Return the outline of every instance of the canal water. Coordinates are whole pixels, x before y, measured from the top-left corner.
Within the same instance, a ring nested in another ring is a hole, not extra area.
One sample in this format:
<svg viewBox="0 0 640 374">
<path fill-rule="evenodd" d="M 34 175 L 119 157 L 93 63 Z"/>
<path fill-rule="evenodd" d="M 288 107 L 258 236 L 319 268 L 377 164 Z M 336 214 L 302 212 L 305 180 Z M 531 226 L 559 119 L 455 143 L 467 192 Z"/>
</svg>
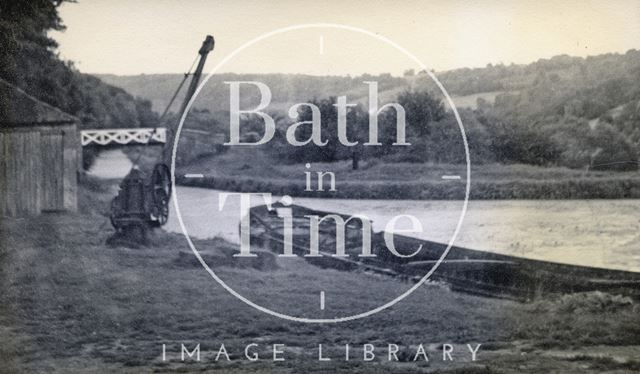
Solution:
<svg viewBox="0 0 640 374">
<path fill-rule="evenodd" d="M 640 199 L 628 200 L 490 200 L 470 201 L 462 226 L 454 244 L 458 246 L 537 259 L 583 265 L 640 271 Z M 419 219 L 423 231 L 406 235 L 442 242 L 449 242 L 461 213 L 462 201 L 377 200 L 294 198 L 294 203 L 316 209 L 348 214 L 363 214 L 373 220 L 374 231 L 383 230 L 390 219 L 399 214 L 410 214 Z M 227 196 L 223 210 L 218 209 L 222 191 L 189 187 L 178 187 L 176 192 L 182 218 L 189 235 L 195 238 L 208 238 L 218 236 L 234 242 L 238 241 L 238 223 L 242 213 L 238 196 Z M 132 165 L 121 151 L 108 151 L 102 153 L 91 172 L 97 176 L 114 178 L 124 176 Z M 171 232 L 182 232 L 175 208 L 172 202 L 169 222 L 163 227 Z M 265 203 L 257 197 L 250 202 L 252 206 Z"/>
</svg>

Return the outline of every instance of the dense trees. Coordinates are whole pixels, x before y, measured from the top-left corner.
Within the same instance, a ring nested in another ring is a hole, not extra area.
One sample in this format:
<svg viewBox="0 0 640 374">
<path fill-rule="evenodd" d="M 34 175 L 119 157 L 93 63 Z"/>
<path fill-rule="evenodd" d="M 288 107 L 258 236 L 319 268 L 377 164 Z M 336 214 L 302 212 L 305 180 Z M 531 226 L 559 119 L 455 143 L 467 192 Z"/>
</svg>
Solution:
<svg viewBox="0 0 640 374">
<path fill-rule="evenodd" d="M 14 84 L 33 96 L 79 118 L 83 128 L 103 128 L 153 126 L 157 123 L 158 117 L 152 110 L 148 101 L 133 97 L 124 90 L 104 83 L 96 77 L 78 72 L 71 62 L 61 60 L 56 51 L 57 43 L 46 34 L 49 30 L 61 31 L 65 28 L 56 10 L 64 0 L 30 0 L 28 1 L 1 1 L 0 6 L 0 45 L 2 49 L 0 53 L 0 78 Z M 88 147 L 83 150 L 83 161 L 85 169 L 90 166 L 97 152 L 95 148 Z"/>
<path fill-rule="evenodd" d="M 594 168 L 618 170 L 637 170 L 640 151 L 640 118 L 636 115 L 640 99 L 640 51 L 631 50 L 623 55 L 608 54 L 584 59 L 561 56 L 522 67 L 537 70 L 534 80 L 529 84 L 521 86 L 519 90 L 497 96 L 495 104 L 482 107 L 482 113 L 512 124 L 514 135 L 518 134 L 531 145 L 538 144 L 537 161 L 526 156 L 521 162 L 536 164 L 540 162 L 577 168 Z"/>
<path fill-rule="evenodd" d="M 150 103 L 143 100 L 134 98 L 122 89 L 107 85 L 94 76 L 79 73 L 70 62 L 61 61 L 56 52 L 57 43 L 46 34 L 51 30 L 65 30 L 56 10 L 63 0 L 31 0 L 29 1 L 4 1 L 0 3 L 0 44 L 3 50 L 0 54 L 1 78 L 21 88 L 33 96 L 80 118 L 84 127 L 125 127 L 150 126 L 157 121 L 157 116 L 151 109 Z"/>
<path fill-rule="evenodd" d="M 361 152 L 362 146 L 348 147 L 340 143 L 338 135 L 337 109 L 335 96 L 324 99 L 313 99 L 308 102 L 319 109 L 322 126 L 321 131 L 321 139 L 327 143 L 323 146 L 318 146 L 311 142 L 303 146 L 293 146 L 286 141 L 286 131 L 291 122 L 304 122 L 311 121 L 313 114 L 310 106 L 301 106 L 298 110 L 298 117 L 293 121 L 287 117 L 276 115 L 277 129 L 273 140 L 269 146 L 274 154 L 280 159 L 287 162 L 331 162 L 351 158 L 354 152 Z M 346 116 L 347 120 L 346 135 L 349 141 L 362 143 L 368 139 L 367 124 L 368 119 L 361 105 L 348 108 Z M 312 125 L 300 125 L 295 134 L 296 140 L 302 141 L 312 138 Z M 259 128 L 264 127 L 259 122 L 255 127 Z M 248 129 L 253 129 L 250 122 Z M 253 118 L 257 121 L 261 119 Z"/>
<path fill-rule="evenodd" d="M 640 104 L 629 104 L 621 108 L 615 119 L 605 116 L 591 120 L 571 114 L 553 112 L 534 121 L 517 113 L 504 114 L 504 108 L 510 105 L 519 106 L 522 98 L 512 94 L 513 98 L 504 97 L 494 105 L 485 103 L 475 110 L 459 109 L 465 129 L 472 163 L 519 163 L 544 166 L 566 166 L 574 168 L 628 170 L 637 168 L 638 152 Z M 408 147 L 393 146 L 396 136 L 396 110 L 386 110 L 379 115 L 379 138 L 382 145 L 347 147 L 338 143 L 335 98 L 331 98 L 311 101 L 320 109 L 322 120 L 322 139 L 328 141 L 327 145 L 321 147 L 311 143 L 299 148 L 288 144 L 285 139 L 285 131 L 291 120 L 280 115 L 274 141 L 264 146 L 274 155 L 285 162 L 330 162 L 352 158 L 354 152 L 365 158 L 382 158 L 391 162 L 465 163 L 464 147 L 459 127 L 452 112 L 446 110 L 441 99 L 427 91 L 403 91 L 395 100 L 405 108 L 406 114 Z M 360 104 L 351 108 L 348 114 L 348 139 L 363 142 L 368 139 L 368 115 Z M 262 136 L 263 126 L 260 117 L 251 117 L 243 121 L 243 133 L 247 136 L 253 134 L 258 138 Z M 311 134 L 311 126 L 300 126 L 296 133 L 299 139 L 308 139 Z M 309 121 L 312 113 L 307 109 L 300 111 L 297 121 Z M 535 95 L 531 94 L 530 99 L 535 100 Z"/>
</svg>

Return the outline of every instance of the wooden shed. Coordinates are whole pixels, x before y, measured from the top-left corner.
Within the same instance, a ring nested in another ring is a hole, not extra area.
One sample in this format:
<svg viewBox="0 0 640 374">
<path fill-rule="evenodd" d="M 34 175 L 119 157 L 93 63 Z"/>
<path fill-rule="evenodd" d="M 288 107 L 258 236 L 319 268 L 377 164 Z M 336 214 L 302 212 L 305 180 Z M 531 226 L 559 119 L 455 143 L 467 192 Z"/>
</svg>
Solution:
<svg viewBox="0 0 640 374">
<path fill-rule="evenodd" d="M 34 98 L 19 88 L 5 81 L 0 79 L 0 216 L 25 216 L 38 214 L 47 211 L 75 211 L 77 207 L 77 175 L 80 146 L 77 131 L 78 119 Z"/>
</svg>

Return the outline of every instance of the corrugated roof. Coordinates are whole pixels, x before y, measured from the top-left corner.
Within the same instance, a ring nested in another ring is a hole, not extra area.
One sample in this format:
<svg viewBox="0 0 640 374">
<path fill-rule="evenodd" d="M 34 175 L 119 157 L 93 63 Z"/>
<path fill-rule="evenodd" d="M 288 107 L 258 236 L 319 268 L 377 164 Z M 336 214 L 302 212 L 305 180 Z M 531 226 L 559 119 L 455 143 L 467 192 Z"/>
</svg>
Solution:
<svg viewBox="0 0 640 374">
<path fill-rule="evenodd" d="M 39 100 L 28 94 L 18 87 L 0 79 L 0 125 L 17 125 L 40 124 L 57 124 L 79 122 L 78 118 L 66 113 L 61 110 Z"/>
</svg>

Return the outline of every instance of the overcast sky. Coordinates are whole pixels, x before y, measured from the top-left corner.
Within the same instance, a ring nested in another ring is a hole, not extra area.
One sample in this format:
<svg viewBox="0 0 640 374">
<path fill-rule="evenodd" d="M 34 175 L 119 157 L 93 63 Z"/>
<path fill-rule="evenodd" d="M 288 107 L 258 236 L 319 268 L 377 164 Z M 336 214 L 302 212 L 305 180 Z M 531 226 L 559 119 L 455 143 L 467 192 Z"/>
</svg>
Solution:
<svg viewBox="0 0 640 374">
<path fill-rule="evenodd" d="M 414 54 L 432 69 L 439 71 L 462 67 L 480 67 L 490 63 L 526 63 L 560 54 L 583 56 L 640 49 L 640 0 L 614 1 L 399 1 L 348 0 L 310 1 L 276 0 L 271 1 L 139 0 L 79 0 L 61 7 L 60 14 L 67 27 L 65 32 L 51 34 L 59 43 L 62 57 L 76 62 L 78 69 L 87 73 L 140 74 L 184 72 L 190 66 L 205 35 L 212 34 L 216 40 L 216 47 L 207 65 L 209 69 L 225 56 L 248 41 L 267 32 L 287 26 L 306 23 L 336 23 L 362 28 L 391 39 Z M 223 67 L 220 71 L 248 72 L 274 72 L 320 74 L 400 73 L 416 65 L 395 49 L 373 38 L 343 30 L 309 29 L 280 34 L 249 47 Z"/>
</svg>

